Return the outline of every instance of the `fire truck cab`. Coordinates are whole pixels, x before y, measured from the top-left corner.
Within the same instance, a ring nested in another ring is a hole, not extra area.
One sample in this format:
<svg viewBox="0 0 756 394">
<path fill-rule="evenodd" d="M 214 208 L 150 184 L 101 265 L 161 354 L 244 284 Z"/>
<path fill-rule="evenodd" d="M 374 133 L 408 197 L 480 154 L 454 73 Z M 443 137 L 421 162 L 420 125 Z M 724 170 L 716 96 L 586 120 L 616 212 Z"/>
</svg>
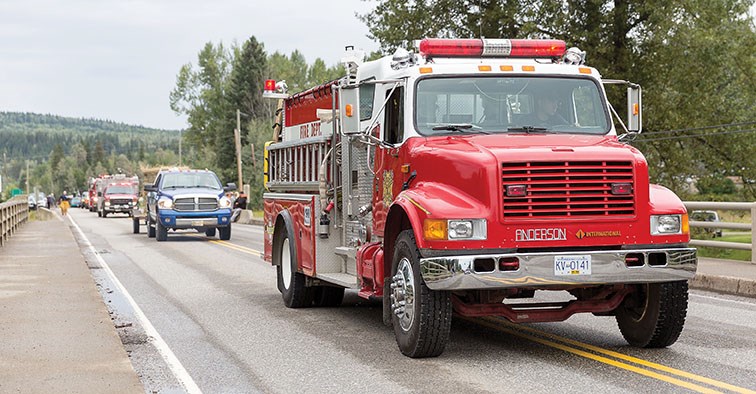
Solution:
<svg viewBox="0 0 756 394">
<path fill-rule="evenodd" d="M 288 308 L 340 305 L 345 289 L 355 289 L 362 298 L 383 300 L 384 323 L 393 326 L 400 351 L 411 358 L 441 355 L 448 338 L 453 311 L 462 316 L 500 315 L 515 323 L 561 321 L 578 312 L 615 316 L 623 336 L 632 346 L 665 347 L 675 342 L 683 328 L 687 307 L 687 281 L 696 274 L 696 250 L 689 247 L 688 216 L 680 199 L 665 187 L 649 184 L 648 165 L 641 152 L 618 137 L 615 122 L 630 136 L 641 131 L 641 88 L 627 81 L 603 80 L 597 70 L 584 64 L 585 53 L 558 40 L 423 39 L 416 54 L 400 48 L 394 55 L 364 63 L 359 52 L 347 50 L 345 77 L 293 95 L 285 93 L 285 84 L 267 80 L 264 96 L 281 99 L 274 140 L 266 146 L 265 259 L 277 267 L 278 287 Z M 627 117 L 624 123 L 607 99 L 604 84 L 624 84 L 627 88 Z M 538 301 L 535 291 L 567 291 L 569 300 Z"/>
</svg>

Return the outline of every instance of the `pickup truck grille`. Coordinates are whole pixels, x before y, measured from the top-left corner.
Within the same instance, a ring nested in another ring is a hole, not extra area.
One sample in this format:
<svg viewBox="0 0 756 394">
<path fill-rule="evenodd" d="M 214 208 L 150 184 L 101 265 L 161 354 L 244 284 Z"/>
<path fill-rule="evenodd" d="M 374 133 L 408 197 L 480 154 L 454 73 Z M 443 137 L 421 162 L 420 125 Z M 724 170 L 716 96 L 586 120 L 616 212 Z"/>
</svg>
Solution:
<svg viewBox="0 0 756 394">
<path fill-rule="evenodd" d="M 174 210 L 179 211 L 210 211 L 218 209 L 218 204 L 217 199 L 213 198 L 199 197 L 193 197 L 191 198 L 178 198 L 174 200 Z"/>
<path fill-rule="evenodd" d="M 110 199 L 110 203 L 113 205 L 127 205 L 131 203 L 133 201 L 130 199 Z"/>
<path fill-rule="evenodd" d="M 585 217 L 592 216 L 601 217 L 625 215 L 634 215 L 634 180 L 633 163 L 626 161 L 571 161 L 567 162 L 528 162 L 502 163 L 503 205 L 503 218 L 522 218 L 533 217 L 546 218 Z M 508 185 L 525 185 L 527 195 L 520 197 L 508 197 L 506 191 Z M 613 183 L 629 183 L 631 187 L 631 195 L 614 195 L 611 191 Z"/>
</svg>

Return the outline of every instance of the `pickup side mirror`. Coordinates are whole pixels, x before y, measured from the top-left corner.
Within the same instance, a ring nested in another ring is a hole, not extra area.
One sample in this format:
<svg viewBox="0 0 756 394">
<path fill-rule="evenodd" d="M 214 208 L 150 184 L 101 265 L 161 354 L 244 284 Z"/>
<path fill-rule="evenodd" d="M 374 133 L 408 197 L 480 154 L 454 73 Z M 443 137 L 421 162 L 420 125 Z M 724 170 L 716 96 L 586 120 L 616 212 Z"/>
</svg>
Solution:
<svg viewBox="0 0 756 394">
<path fill-rule="evenodd" d="M 157 192 L 157 187 L 154 185 L 145 185 L 144 188 L 145 192 Z"/>
<path fill-rule="evenodd" d="M 627 119 L 627 126 L 629 131 L 640 133 L 642 130 L 642 111 L 641 104 L 642 97 L 640 85 L 634 84 L 630 84 L 627 89 L 628 114 Z"/>
<path fill-rule="evenodd" d="M 228 183 L 227 186 L 226 186 L 222 189 L 227 192 L 231 191 L 235 191 L 237 188 L 236 184 L 234 183 Z"/>
</svg>

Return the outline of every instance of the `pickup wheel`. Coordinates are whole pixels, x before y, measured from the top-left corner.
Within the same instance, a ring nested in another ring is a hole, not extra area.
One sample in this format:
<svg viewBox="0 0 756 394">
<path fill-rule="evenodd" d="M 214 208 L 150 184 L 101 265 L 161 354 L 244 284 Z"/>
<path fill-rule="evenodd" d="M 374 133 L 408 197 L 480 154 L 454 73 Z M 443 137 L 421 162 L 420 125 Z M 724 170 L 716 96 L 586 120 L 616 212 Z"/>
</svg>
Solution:
<svg viewBox="0 0 756 394">
<path fill-rule="evenodd" d="M 108 214 L 109 213 L 103 210 L 102 215 L 103 218 L 106 218 Z"/>
<path fill-rule="evenodd" d="M 452 308 L 449 292 L 430 290 L 424 282 L 420 274 L 420 255 L 412 230 L 405 230 L 399 234 L 396 240 L 392 265 L 391 291 L 390 295 L 391 305 L 391 319 L 397 343 L 402 353 L 412 358 L 433 357 L 440 355 L 443 351 L 448 340 L 451 326 Z"/>
<path fill-rule="evenodd" d="M 218 228 L 220 241 L 221 240 L 230 240 L 231 236 L 231 226 L 229 225 L 227 226 Z"/>
<path fill-rule="evenodd" d="M 156 235 L 155 223 L 153 223 L 148 214 L 147 223 L 147 233 L 149 238 L 154 238 Z"/>
<path fill-rule="evenodd" d="M 205 230 L 205 235 L 208 237 L 214 237 L 216 234 L 216 228 L 209 228 Z"/>
<path fill-rule="evenodd" d="M 285 227 L 281 232 L 277 233 L 273 245 L 273 261 L 277 268 L 277 277 L 278 287 L 281 292 L 284 303 L 288 308 L 299 308 L 312 306 L 313 301 L 312 292 L 311 288 L 306 287 L 306 277 L 304 274 L 297 272 L 297 258 L 296 247 L 294 243 L 290 241 L 290 237 Z"/>
<path fill-rule="evenodd" d="M 159 242 L 166 241 L 167 239 L 167 229 L 159 220 L 157 221 L 156 222 L 156 240 Z"/>
<path fill-rule="evenodd" d="M 314 305 L 318 307 L 335 307 L 340 306 L 343 300 L 345 290 L 343 287 L 321 286 L 312 287 L 313 291 Z"/>
<path fill-rule="evenodd" d="M 620 330 L 623 336 L 631 346 L 649 348 L 661 348 L 669 346 L 676 342 L 683 328 L 686 316 L 688 300 L 688 285 L 687 281 L 638 285 L 637 291 L 628 295 L 616 311 L 616 319 Z"/>
</svg>

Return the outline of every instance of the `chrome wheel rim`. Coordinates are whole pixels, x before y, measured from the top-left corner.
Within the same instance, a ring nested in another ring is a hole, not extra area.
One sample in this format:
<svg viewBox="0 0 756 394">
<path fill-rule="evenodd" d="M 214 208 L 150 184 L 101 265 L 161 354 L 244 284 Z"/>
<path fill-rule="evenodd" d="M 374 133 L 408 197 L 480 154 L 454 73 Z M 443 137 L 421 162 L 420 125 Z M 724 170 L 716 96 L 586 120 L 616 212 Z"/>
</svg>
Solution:
<svg viewBox="0 0 756 394">
<path fill-rule="evenodd" d="M 391 308 L 393 313 L 397 316 L 400 326 L 403 331 L 409 331 L 414 321 L 414 305 L 415 291 L 413 279 L 414 278 L 412 265 L 407 257 L 401 259 L 397 267 L 397 273 L 392 277 L 391 290 L 392 288 L 391 299 Z"/>
<path fill-rule="evenodd" d="M 292 272 L 291 265 L 291 259 L 289 243 L 289 239 L 287 237 L 283 242 L 282 246 L 281 257 L 281 266 L 283 277 L 282 279 L 284 288 L 287 289 L 289 288 L 291 281 Z"/>
</svg>

